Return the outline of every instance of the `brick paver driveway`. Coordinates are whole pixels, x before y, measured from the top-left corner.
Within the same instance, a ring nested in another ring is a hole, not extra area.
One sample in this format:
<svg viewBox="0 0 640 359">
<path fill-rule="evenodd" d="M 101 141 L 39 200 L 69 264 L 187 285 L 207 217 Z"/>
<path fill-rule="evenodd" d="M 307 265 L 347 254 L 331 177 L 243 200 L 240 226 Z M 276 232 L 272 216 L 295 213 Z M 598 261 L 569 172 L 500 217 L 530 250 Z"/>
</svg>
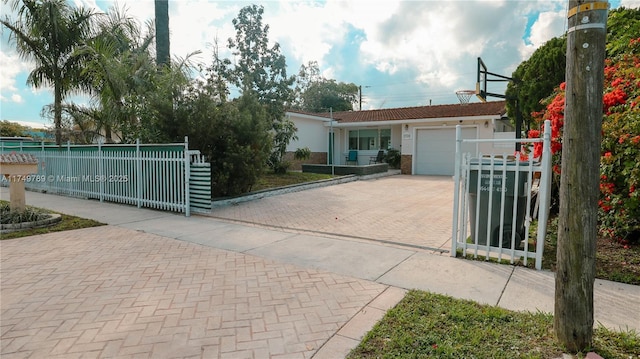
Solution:
<svg viewBox="0 0 640 359">
<path fill-rule="evenodd" d="M 249 255 L 226 251 L 114 226 L 92 228 L 0 241 L 1 333 L 1 358 L 130 358 L 217 358 L 309 357 L 366 304 L 388 287 L 381 284 L 274 262 Z"/>
<path fill-rule="evenodd" d="M 433 249 L 450 250 L 452 221 L 453 191 L 454 183 L 452 177 L 418 176 L 397 175 L 381 178 L 354 182 L 268 197 L 261 199 L 213 209 L 212 216 L 219 218 L 252 223 L 289 230 L 297 230 L 374 240 Z"/>
</svg>

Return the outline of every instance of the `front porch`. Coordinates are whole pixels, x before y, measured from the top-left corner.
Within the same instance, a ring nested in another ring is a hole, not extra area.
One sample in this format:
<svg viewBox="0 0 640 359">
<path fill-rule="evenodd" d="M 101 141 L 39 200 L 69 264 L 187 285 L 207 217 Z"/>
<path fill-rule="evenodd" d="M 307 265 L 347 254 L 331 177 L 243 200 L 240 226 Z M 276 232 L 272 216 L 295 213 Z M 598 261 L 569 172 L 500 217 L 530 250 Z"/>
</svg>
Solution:
<svg viewBox="0 0 640 359">
<path fill-rule="evenodd" d="M 302 164 L 302 172 L 327 174 L 344 175 L 356 175 L 361 176 L 387 172 L 390 166 L 386 163 L 377 163 L 379 164 L 355 165 L 337 165 L 315 164 Z"/>
</svg>

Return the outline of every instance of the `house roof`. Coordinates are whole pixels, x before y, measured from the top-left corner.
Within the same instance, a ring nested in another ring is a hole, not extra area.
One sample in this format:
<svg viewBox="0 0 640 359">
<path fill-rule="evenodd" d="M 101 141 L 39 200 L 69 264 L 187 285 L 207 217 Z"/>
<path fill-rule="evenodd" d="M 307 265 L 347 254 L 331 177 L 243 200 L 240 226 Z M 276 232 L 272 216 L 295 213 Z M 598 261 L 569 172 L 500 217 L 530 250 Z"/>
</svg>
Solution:
<svg viewBox="0 0 640 359">
<path fill-rule="evenodd" d="M 442 118 L 485 116 L 503 116 L 506 112 L 506 101 L 493 101 L 484 103 L 455 104 L 428 106 L 397 108 L 357 111 L 333 112 L 333 119 L 341 123 L 371 122 L 380 121 L 406 120 L 417 119 Z M 329 118 L 330 113 L 310 113 L 295 111 L 290 111 L 298 113 Z"/>
</svg>

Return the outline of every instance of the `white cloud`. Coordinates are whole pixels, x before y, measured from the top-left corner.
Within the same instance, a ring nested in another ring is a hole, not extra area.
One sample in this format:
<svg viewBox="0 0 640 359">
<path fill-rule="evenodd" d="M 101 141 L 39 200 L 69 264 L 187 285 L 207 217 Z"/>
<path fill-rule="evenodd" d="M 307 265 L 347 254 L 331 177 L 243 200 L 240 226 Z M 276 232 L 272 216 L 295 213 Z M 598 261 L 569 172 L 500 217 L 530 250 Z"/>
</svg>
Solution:
<svg viewBox="0 0 640 359">
<path fill-rule="evenodd" d="M 14 120 L 16 121 L 11 121 L 9 122 L 14 122 L 19 124 L 23 126 L 25 126 L 36 129 L 46 129 L 51 127 L 42 123 L 29 121 Z"/>
<path fill-rule="evenodd" d="M 342 42 L 344 36 L 348 30 L 345 22 L 336 12 L 336 3 L 330 3 L 324 4 L 304 2 L 282 2 L 276 14 L 269 11 L 272 9 L 265 9 L 265 17 L 264 22 L 270 25 L 270 37 L 291 50 L 292 59 L 302 64 L 306 64 L 310 61 L 317 61 L 322 67 L 324 58 L 328 55 L 333 46 Z"/>
<path fill-rule="evenodd" d="M 623 6 L 627 8 L 639 8 L 640 6 L 640 0 L 621 0 L 621 6 Z"/>
<path fill-rule="evenodd" d="M 542 45 L 549 40 L 564 33 L 566 25 L 566 12 L 562 11 L 556 12 L 548 12 L 540 13 L 537 21 L 532 26 L 530 38 L 532 45 L 536 48 Z"/>
<path fill-rule="evenodd" d="M 15 52 L 7 51 L 0 52 L 0 97 L 2 101 L 9 101 L 18 103 L 22 102 L 22 98 L 19 93 L 20 89 L 18 87 L 24 84 L 17 84 L 17 77 L 20 73 L 27 72 L 31 69 L 28 63 L 22 61 Z M 2 48 L 6 48 L 4 43 Z"/>
<path fill-rule="evenodd" d="M 428 104 L 432 98 L 435 104 L 456 102 L 454 90 L 475 88 L 476 58 L 481 56 L 491 71 L 508 75 L 539 46 L 553 37 L 563 35 L 566 25 L 566 0 L 509 0 L 487 1 L 435 0 L 426 1 L 364 0 L 272 0 L 254 2 L 265 7 L 263 23 L 270 26 L 269 35 L 270 41 L 279 43 L 287 60 L 289 74 L 296 74 L 300 64 L 318 60 L 323 76 L 341 81 L 373 86 L 364 90 L 365 105 L 390 107 Z M 206 65 L 211 63 L 211 47 L 217 38 L 220 56 L 231 58 L 226 39 L 236 35 L 231 21 L 243 6 L 252 5 L 247 1 L 199 0 L 170 0 L 169 9 L 172 55 L 181 57 L 198 50 L 204 51 L 196 60 Z M 3 49 L 0 55 L 0 95 L 5 103 L 15 94 L 31 97 L 15 79 L 25 68 L 14 68 L 21 62 Z M 126 8 L 129 15 L 136 18 L 141 26 L 154 18 L 154 0 L 118 0 L 117 6 Z M 75 3 L 106 11 L 108 6 L 116 5 L 116 0 L 70 0 Z M 640 0 L 621 0 L 622 6 L 640 7 Z M 52 96 L 43 89 L 37 92 L 39 96 Z M 496 92 L 503 91 L 505 84 L 497 84 Z M 1 11 L 6 9 L 3 1 Z"/>
</svg>

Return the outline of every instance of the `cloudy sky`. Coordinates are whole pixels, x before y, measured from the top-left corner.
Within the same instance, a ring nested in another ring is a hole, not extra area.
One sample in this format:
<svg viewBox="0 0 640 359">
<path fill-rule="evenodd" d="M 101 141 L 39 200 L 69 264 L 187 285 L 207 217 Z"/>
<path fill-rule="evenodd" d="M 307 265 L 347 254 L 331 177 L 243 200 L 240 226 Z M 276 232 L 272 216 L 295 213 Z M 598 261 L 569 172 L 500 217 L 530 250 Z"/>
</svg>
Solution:
<svg viewBox="0 0 640 359">
<path fill-rule="evenodd" d="M 236 35 L 232 22 L 242 7 L 255 3 L 265 6 L 263 23 L 270 26 L 269 39 L 280 44 L 287 61 L 288 74 L 297 74 L 301 65 L 316 60 L 325 77 L 362 86 L 363 109 L 373 109 L 457 103 L 456 90 L 475 88 L 477 57 L 481 57 L 491 72 L 508 75 L 540 45 L 565 32 L 568 0 L 410 1 L 381 0 L 375 1 L 335 0 L 317 1 L 257 1 L 169 0 L 171 56 L 184 58 L 187 54 L 200 50 L 196 61 L 210 65 L 212 49 L 217 40 L 221 57 L 231 56 L 226 48 L 227 39 Z M 8 31 L 2 27 L 0 46 L 0 119 L 35 123 L 50 126 L 52 121 L 40 117 L 41 107 L 54 101 L 51 88 L 34 89 L 25 84 L 32 64 L 20 60 L 8 40 Z M 124 7 L 129 15 L 138 19 L 141 25 L 154 17 L 154 0 L 118 0 L 117 7 Z M 87 6 L 104 12 L 117 2 L 109 0 L 69 0 L 79 6 Z M 640 0 L 610 0 L 611 7 L 640 7 Z M 496 84 L 489 92 L 503 93 L 506 84 Z M 11 16 L 10 9 L 2 2 L 1 13 Z"/>
</svg>

